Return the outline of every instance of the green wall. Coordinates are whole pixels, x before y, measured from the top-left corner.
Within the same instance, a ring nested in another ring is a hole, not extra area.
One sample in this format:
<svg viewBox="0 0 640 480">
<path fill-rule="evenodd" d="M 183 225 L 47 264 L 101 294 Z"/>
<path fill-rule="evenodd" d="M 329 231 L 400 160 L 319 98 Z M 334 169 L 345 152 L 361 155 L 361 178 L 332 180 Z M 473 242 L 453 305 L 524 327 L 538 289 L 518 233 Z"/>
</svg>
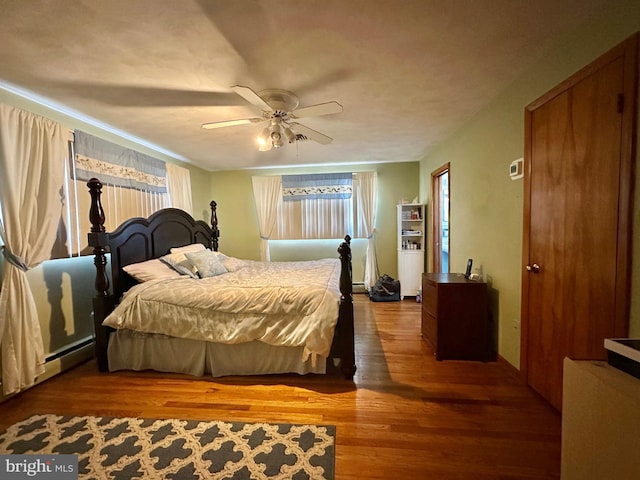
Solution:
<svg viewBox="0 0 640 480">
<path fill-rule="evenodd" d="M 380 273 L 386 273 L 397 277 L 396 222 L 396 205 L 403 199 L 412 199 L 419 194 L 419 162 L 402 162 L 365 165 L 244 170 L 212 172 L 210 176 L 210 186 L 211 198 L 218 203 L 218 219 L 221 232 L 220 243 L 220 250 L 230 255 L 242 258 L 260 259 L 260 240 L 252 190 L 251 177 L 295 173 L 340 172 L 376 171 L 378 175 L 378 211 L 376 225 L 376 248 Z M 363 263 L 361 247 L 357 258 L 354 254 L 354 281 L 359 281 L 357 268 Z M 308 256 L 302 252 L 297 252 L 302 259 Z M 205 200 L 202 204 L 208 205 L 209 201 Z M 285 259 L 283 252 L 283 257 L 272 260 Z"/>
<path fill-rule="evenodd" d="M 474 258 L 474 265 L 481 265 L 491 288 L 498 351 L 501 356 L 518 368 L 520 357 L 520 321 L 523 205 L 523 180 L 510 180 L 508 167 L 512 161 L 523 156 L 524 140 L 524 107 L 609 49 L 640 29 L 640 1 L 612 1 L 578 29 L 564 34 L 553 42 L 554 46 L 537 65 L 515 82 L 487 107 L 455 134 L 420 162 L 421 200 L 430 200 L 430 173 L 446 162 L 451 163 L 451 179 L 450 258 L 452 271 L 464 271 L 467 258 Z M 632 305 L 631 334 L 640 335 L 640 320 L 638 316 L 638 305 Z M 637 260 L 634 265 L 633 290 L 638 293 L 639 269 Z M 639 241 L 634 241 L 634 247 L 637 259 Z M 638 213 L 636 208 L 635 219 L 638 224 Z"/>
</svg>

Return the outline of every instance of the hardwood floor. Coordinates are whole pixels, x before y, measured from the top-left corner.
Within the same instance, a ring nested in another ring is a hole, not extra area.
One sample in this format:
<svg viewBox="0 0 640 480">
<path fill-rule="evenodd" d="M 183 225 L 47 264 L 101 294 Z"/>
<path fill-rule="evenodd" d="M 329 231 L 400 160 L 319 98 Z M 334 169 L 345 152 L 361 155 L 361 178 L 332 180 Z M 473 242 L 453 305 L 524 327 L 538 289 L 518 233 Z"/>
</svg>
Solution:
<svg viewBox="0 0 640 480">
<path fill-rule="evenodd" d="M 497 362 L 436 361 L 431 348 L 420 336 L 420 305 L 408 299 L 401 302 L 373 303 L 364 295 L 355 295 L 357 373 L 353 382 L 321 376 L 281 376 L 205 379 L 145 372 L 100 373 L 92 360 L 0 404 L 0 430 L 35 413 L 242 421 L 336 424 L 336 479 L 475 479 L 559 479 L 560 465 L 560 415 L 522 383 L 512 368 Z"/>
</svg>

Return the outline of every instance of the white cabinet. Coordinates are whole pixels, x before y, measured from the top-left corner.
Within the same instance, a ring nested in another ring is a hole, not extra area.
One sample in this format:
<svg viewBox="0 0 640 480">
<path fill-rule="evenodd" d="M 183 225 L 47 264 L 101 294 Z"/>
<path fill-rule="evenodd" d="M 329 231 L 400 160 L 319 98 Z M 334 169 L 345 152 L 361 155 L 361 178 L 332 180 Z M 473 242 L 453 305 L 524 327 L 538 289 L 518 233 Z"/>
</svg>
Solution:
<svg viewBox="0 0 640 480">
<path fill-rule="evenodd" d="M 401 299 L 405 296 L 415 296 L 421 287 L 421 279 L 424 268 L 425 234 L 425 206 L 421 204 L 399 204 L 397 208 L 397 222 L 398 278 L 401 290 Z"/>
<path fill-rule="evenodd" d="M 637 443 L 640 436 L 640 380 L 604 362 L 590 361 L 576 361 L 564 359 L 561 450 L 561 480 L 601 480 L 605 479 L 626 480 L 637 480 L 640 476 L 640 457 Z"/>
</svg>

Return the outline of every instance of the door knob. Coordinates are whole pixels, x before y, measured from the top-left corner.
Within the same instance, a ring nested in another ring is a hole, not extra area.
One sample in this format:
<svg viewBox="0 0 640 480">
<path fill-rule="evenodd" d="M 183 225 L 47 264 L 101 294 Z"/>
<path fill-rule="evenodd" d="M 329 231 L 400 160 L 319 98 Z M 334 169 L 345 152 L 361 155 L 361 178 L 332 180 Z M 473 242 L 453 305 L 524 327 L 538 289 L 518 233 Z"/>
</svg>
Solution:
<svg viewBox="0 0 640 480">
<path fill-rule="evenodd" d="M 536 263 L 531 264 L 533 265 L 526 265 L 526 267 L 525 267 L 528 272 L 539 273 L 540 269 L 540 266 Z"/>
</svg>

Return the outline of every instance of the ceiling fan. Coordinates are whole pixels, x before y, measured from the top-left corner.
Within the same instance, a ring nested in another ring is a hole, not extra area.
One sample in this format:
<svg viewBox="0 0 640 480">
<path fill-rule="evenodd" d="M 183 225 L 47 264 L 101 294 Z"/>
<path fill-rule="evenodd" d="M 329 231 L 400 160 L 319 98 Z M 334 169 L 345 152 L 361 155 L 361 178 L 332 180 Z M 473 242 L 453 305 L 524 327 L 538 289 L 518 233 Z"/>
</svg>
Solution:
<svg viewBox="0 0 640 480">
<path fill-rule="evenodd" d="M 266 89 L 257 93 L 250 88 L 245 86 L 236 85 L 230 88 L 237 94 L 262 111 L 262 116 L 250 118 L 214 122 L 202 124 L 202 128 L 209 129 L 264 122 L 269 122 L 258 136 L 259 151 L 265 151 L 284 146 L 285 140 L 289 143 L 306 140 L 311 140 L 324 145 L 331 143 L 333 139 L 321 133 L 294 121 L 299 118 L 341 113 L 344 109 L 340 104 L 334 101 L 298 108 L 299 100 L 297 96 L 290 91 L 279 89 Z"/>
</svg>

